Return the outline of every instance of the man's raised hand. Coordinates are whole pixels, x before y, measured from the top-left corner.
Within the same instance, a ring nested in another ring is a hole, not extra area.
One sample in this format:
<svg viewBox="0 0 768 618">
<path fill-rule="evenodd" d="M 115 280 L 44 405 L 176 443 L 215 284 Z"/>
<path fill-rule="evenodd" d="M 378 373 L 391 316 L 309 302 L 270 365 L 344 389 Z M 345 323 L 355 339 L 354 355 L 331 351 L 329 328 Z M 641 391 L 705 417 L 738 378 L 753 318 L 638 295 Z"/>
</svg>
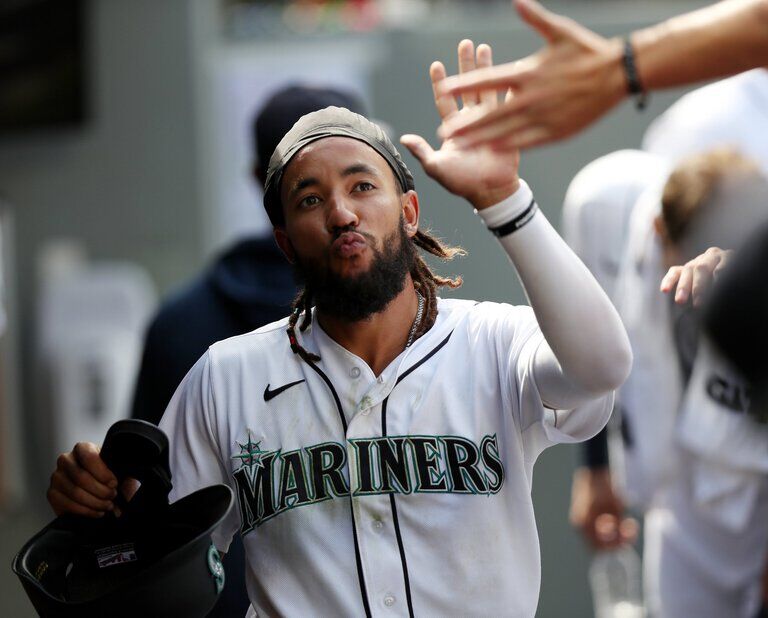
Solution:
<svg viewBox="0 0 768 618">
<path fill-rule="evenodd" d="M 501 143 L 492 148 L 487 146 L 464 147 L 451 139 L 444 140 L 439 150 L 434 150 L 425 139 L 417 135 L 408 134 L 401 137 L 401 142 L 419 161 L 427 174 L 451 192 L 467 199 L 479 210 L 501 201 L 516 191 L 519 185 L 518 171 L 519 153 L 516 149 L 506 147 Z M 440 62 L 435 62 L 429 67 L 436 107 L 442 121 L 462 116 L 476 110 L 492 110 L 498 106 L 497 90 L 481 90 L 463 96 L 461 110 L 452 95 L 440 95 L 439 84 L 446 78 L 445 66 Z M 458 47 L 459 71 L 463 74 L 492 66 L 492 51 L 489 45 L 481 44 L 475 49 L 472 40 L 462 40 Z"/>
<path fill-rule="evenodd" d="M 535 53 L 521 60 L 483 69 L 472 73 L 449 77 L 439 85 L 440 95 L 465 96 L 490 88 L 500 90 L 511 89 L 516 95 L 493 110 L 475 110 L 470 114 L 445 119 L 440 130 L 441 136 L 458 140 L 466 145 L 502 143 L 520 148 L 532 147 L 569 136 L 587 126 L 621 101 L 626 95 L 626 86 L 621 63 L 623 47 L 619 39 L 609 40 L 591 31 L 569 18 L 550 12 L 534 0 L 515 0 L 515 6 L 521 18 L 545 40 L 545 46 Z"/>
</svg>

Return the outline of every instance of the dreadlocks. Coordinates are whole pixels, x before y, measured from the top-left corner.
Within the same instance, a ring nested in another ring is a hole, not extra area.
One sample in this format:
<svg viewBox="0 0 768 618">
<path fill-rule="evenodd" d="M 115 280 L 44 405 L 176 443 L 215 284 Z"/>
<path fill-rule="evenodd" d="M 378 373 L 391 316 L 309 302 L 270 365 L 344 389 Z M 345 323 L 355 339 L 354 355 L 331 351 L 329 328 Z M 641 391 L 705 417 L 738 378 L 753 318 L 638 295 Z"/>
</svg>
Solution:
<svg viewBox="0 0 768 618">
<path fill-rule="evenodd" d="M 418 251 L 410 272 L 416 291 L 425 299 L 424 308 L 424 317 L 421 321 L 414 336 L 414 340 L 420 337 L 431 328 L 437 318 L 437 292 L 440 287 L 458 288 L 462 282 L 461 277 L 450 278 L 434 274 Z M 291 350 L 306 362 L 311 364 L 320 360 L 318 356 L 307 351 L 299 344 L 296 335 L 295 328 L 303 312 L 299 328 L 303 333 L 311 323 L 312 293 L 306 286 L 297 296 L 293 303 L 287 329 Z M 439 239 L 426 232 L 419 231 L 410 239 L 415 246 L 444 261 L 448 261 L 459 255 L 466 255 L 465 249 L 446 245 Z"/>
</svg>

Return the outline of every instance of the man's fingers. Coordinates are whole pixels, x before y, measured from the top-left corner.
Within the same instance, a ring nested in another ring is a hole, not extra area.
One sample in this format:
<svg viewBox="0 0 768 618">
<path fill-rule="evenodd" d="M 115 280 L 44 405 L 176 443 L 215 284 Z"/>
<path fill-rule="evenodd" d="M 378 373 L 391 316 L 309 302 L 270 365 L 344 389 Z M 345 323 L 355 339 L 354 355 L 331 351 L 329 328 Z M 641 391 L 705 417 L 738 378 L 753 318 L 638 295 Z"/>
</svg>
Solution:
<svg viewBox="0 0 768 618">
<path fill-rule="evenodd" d="M 479 125 L 475 130 L 453 137 L 454 141 L 459 148 L 470 148 L 482 144 L 487 144 L 496 150 L 508 150 L 517 148 L 522 135 L 536 126 L 533 119 L 528 112 L 524 111 L 520 113 L 501 117 L 493 124 Z"/>
<path fill-rule="evenodd" d="M 105 511 L 101 511 L 95 510 L 74 501 L 65 495 L 57 489 L 51 488 L 48 492 L 48 499 L 54 511 L 57 515 L 61 515 L 65 513 L 71 513 L 93 518 L 99 518 L 104 516 Z"/>
<path fill-rule="evenodd" d="M 51 482 L 51 491 L 57 491 L 75 503 L 95 511 L 104 511 L 111 510 L 115 507 L 110 499 L 103 499 L 90 493 L 81 487 L 75 484 L 61 471 L 56 471 L 52 477 Z"/>
<path fill-rule="evenodd" d="M 619 517 L 613 514 L 605 513 L 600 515 L 594 520 L 595 536 L 599 546 L 605 548 L 615 546 L 620 543 L 619 524 Z"/>
<path fill-rule="evenodd" d="M 491 67 L 493 63 L 492 50 L 490 46 L 486 44 L 482 44 L 477 47 L 476 54 L 476 65 L 478 69 Z M 496 90 L 484 90 L 479 93 L 480 102 L 482 106 L 489 110 L 494 109 L 498 103 L 498 95 Z"/>
<path fill-rule="evenodd" d="M 514 137 L 514 139 L 509 140 L 509 146 L 506 148 L 514 148 L 520 150 L 528 149 L 552 142 L 557 136 L 547 127 L 533 126 L 527 129 L 521 129 Z"/>
<path fill-rule="evenodd" d="M 624 518 L 619 525 L 619 532 L 621 540 L 624 544 L 634 544 L 637 539 L 639 527 L 637 521 L 633 518 Z"/>
<path fill-rule="evenodd" d="M 691 289 L 691 293 L 692 301 L 694 306 L 699 306 L 706 290 L 709 286 L 715 266 L 715 264 L 702 261 L 693 267 L 693 271 Z"/>
<path fill-rule="evenodd" d="M 547 10 L 537 2 L 530 0 L 515 0 L 515 7 L 522 20 L 537 31 L 547 42 L 552 42 L 561 37 L 568 34 L 565 21 L 561 16 Z"/>
<path fill-rule="evenodd" d="M 466 145 L 472 145 L 482 140 L 480 136 L 484 138 L 491 137 L 496 140 L 506 135 L 502 128 L 506 127 L 514 118 L 517 123 L 517 117 L 508 115 L 511 103 L 506 103 L 487 113 L 483 113 L 481 108 L 448 120 L 438 129 L 438 135 L 444 139 L 464 140 L 456 143 L 462 143 Z"/>
<path fill-rule="evenodd" d="M 468 91 L 477 91 L 486 89 L 499 90 L 510 87 L 518 88 L 531 78 L 530 63 L 523 61 L 517 61 L 478 70 L 469 73 L 447 77 L 440 85 L 439 94 L 451 94 L 455 96 Z"/>
<path fill-rule="evenodd" d="M 660 285 L 660 292 L 667 293 L 672 290 L 679 279 L 682 268 L 681 266 L 672 266 L 663 278 Z"/>
<path fill-rule="evenodd" d="M 455 138 L 461 136 L 471 136 L 476 137 L 476 131 L 488 127 L 492 139 L 503 137 L 509 133 L 508 123 L 514 124 L 519 123 L 523 124 L 531 122 L 531 106 L 542 98 L 538 92 L 528 92 L 516 94 L 491 111 L 486 111 L 482 108 L 450 118 L 439 128 L 438 133 L 443 139 Z M 472 139 L 473 144 L 482 140 Z"/>
<path fill-rule="evenodd" d="M 56 473 L 60 472 L 64 475 L 75 485 L 82 488 L 89 493 L 100 498 L 110 500 L 114 495 L 117 488 L 101 482 L 93 476 L 90 472 L 80 465 L 73 453 L 67 453 L 62 455 L 58 458 Z"/>
<path fill-rule="evenodd" d="M 446 73 L 444 65 L 438 61 L 434 61 L 430 67 L 430 77 L 432 84 L 433 94 L 436 108 L 442 120 L 444 120 L 458 113 L 458 107 L 455 99 L 453 95 L 438 95 L 438 88 L 441 81 L 445 79 Z"/>
<path fill-rule="evenodd" d="M 476 67 L 474 43 L 468 39 L 464 39 L 459 43 L 458 50 L 458 58 L 459 72 L 461 75 L 470 73 L 475 71 Z M 462 102 L 464 107 L 472 107 L 477 105 L 481 101 L 477 92 L 467 92 L 462 95 Z"/>
<path fill-rule="evenodd" d="M 715 247 L 707 250 L 707 253 L 713 253 L 717 258 L 717 264 L 713 271 L 713 277 L 719 275 L 723 268 L 727 266 L 733 254 L 733 250 L 723 250 Z"/>
<path fill-rule="evenodd" d="M 727 265 L 728 261 L 728 257 L 724 257 L 724 258 L 720 260 L 715 268 L 714 267 L 713 273 L 713 277 L 717 277 L 721 272 Z"/>
<path fill-rule="evenodd" d="M 400 137 L 400 143 L 408 149 L 414 157 L 418 159 L 421 164 L 426 170 L 429 158 L 430 158 L 434 151 L 425 139 L 420 136 L 411 134 L 407 134 Z"/>
<path fill-rule="evenodd" d="M 580 526 L 580 529 L 582 533 L 589 545 L 595 548 L 600 548 L 600 540 L 597 535 L 592 521 L 591 523 Z"/>
<path fill-rule="evenodd" d="M 679 304 L 685 304 L 688 300 L 690 296 L 690 289 L 691 291 L 693 277 L 692 268 L 686 267 L 682 267 L 680 273 L 677 285 L 677 289 L 675 295 L 675 302 Z"/>
<path fill-rule="evenodd" d="M 78 463 L 97 480 L 102 483 L 113 487 L 117 487 L 117 480 L 115 476 L 100 457 L 100 450 L 98 446 L 92 443 L 87 443 L 83 442 L 75 445 L 73 452 Z"/>
</svg>

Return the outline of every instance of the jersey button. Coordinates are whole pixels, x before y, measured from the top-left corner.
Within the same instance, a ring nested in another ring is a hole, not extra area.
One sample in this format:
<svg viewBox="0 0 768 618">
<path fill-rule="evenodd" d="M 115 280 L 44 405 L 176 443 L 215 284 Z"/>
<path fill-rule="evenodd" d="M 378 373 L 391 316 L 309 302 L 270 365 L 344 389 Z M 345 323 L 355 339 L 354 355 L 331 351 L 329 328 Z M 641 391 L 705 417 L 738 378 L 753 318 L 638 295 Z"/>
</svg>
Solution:
<svg viewBox="0 0 768 618">
<path fill-rule="evenodd" d="M 355 379 L 359 377 L 361 373 L 360 369 L 357 367 L 352 367 L 350 371 L 350 376 Z"/>
<path fill-rule="evenodd" d="M 393 595 L 388 595 L 384 597 L 384 603 L 387 607 L 391 607 L 396 601 L 396 600 Z"/>
<path fill-rule="evenodd" d="M 377 531 L 380 531 L 383 527 L 384 526 L 383 522 L 379 519 L 375 519 L 372 523 L 373 528 Z"/>
</svg>

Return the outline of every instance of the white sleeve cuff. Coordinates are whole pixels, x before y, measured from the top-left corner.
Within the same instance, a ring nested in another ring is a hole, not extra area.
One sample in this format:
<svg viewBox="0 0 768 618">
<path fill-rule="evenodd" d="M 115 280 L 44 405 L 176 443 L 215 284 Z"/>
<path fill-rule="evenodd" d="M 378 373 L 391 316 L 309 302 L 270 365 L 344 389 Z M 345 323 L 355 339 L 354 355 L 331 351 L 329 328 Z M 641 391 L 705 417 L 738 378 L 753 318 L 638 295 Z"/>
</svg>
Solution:
<svg viewBox="0 0 768 618">
<path fill-rule="evenodd" d="M 497 228 L 521 215 L 531 204 L 533 197 L 532 191 L 524 180 L 520 179 L 520 186 L 516 192 L 500 202 L 494 205 L 479 211 L 475 209 L 475 213 L 481 217 L 488 228 L 493 229 Z"/>
</svg>

